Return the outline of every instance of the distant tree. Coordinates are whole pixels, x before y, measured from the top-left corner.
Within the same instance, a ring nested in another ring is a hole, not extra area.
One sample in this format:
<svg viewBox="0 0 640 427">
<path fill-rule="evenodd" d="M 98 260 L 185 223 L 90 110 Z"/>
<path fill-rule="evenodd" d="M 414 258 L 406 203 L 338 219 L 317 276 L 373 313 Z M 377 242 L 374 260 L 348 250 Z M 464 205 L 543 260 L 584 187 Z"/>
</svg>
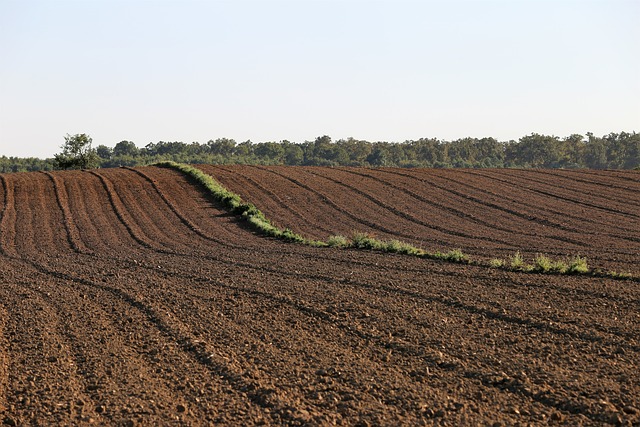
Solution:
<svg viewBox="0 0 640 427">
<path fill-rule="evenodd" d="M 366 141 L 355 140 L 354 138 L 350 137 L 346 140 L 342 139 L 335 142 L 336 145 L 348 155 L 348 161 L 341 164 L 352 166 L 365 166 L 367 155 L 371 154 L 372 148 L 370 143 Z"/>
<path fill-rule="evenodd" d="M 283 159 L 285 152 L 284 146 L 276 142 L 263 142 L 255 145 L 254 151 L 255 155 L 265 161 L 272 163 L 282 164 L 284 159 Z"/>
<path fill-rule="evenodd" d="M 559 167 L 558 149 L 560 144 L 559 138 L 553 136 L 549 136 L 532 133 L 531 135 L 525 136 L 519 139 L 517 143 L 508 145 L 506 152 L 506 159 L 512 166 L 541 168 L 542 167 Z"/>
<path fill-rule="evenodd" d="M 238 144 L 235 148 L 235 154 L 241 159 L 245 161 L 249 159 L 253 155 L 255 147 L 251 141 L 247 140 Z"/>
<path fill-rule="evenodd" d="M 375 166 L 391 166 L 389 147 L 389 143 L 385 142 L 378 142 L 374 143 L 374 147 L 372 151 L 369 155 L 366 160 L 370 165 Z"/>
<path fill-rule="evenodd" d="M 89 169 L 98 167 L 100 158 L 98 156 L 95 149 L 91 148 L 92 138 L 86 134 L 81 134 L 71 135 L 67 134 L 65 137 L 65 142 L 61 147 L 63 151 L 54 155 L 54 166 L 58 169 Z"/>
<path fill-rule="evenodd" d="M 285 164 L 290 165 L 301 165 L 304 160 L 304 153 L 301 147 L 297 144 L 295 144 L 285 140 L 281 142 L 284 148 Z"/>
<path fill-rule="evenodd" d="M 209 140 L 206 145 L 207 149 L 210 154 L 225 156 L 231 156 L 233 153 L 236 146 L 235 140 L 226 138 L 219 138 L 215 140 Z"/>
<path fill-rule="evenodd" d="M 588 139 L 585 149 L 585 163 L 588 168 L 597 169 L 607 169 L 607 147 L 603 138 L 597 137 L 592 133 L 588 131 L 587 135 Z"/>
<path fill-rule="evenodd" d="M 405 143 L 406 149 L 411 155 L 411 156 L 415 161 L 424 166 L 431 167 L 445 163 L 448 159 L 447 149 L 447 145 L 436 139 L 422 138 L 416 141 L 408 141 Z"/>
<path fill-rule="evenodd" d="M 113 154 L 113 149 L 105 145 L 99 145 L 96 149 L 96 154 L 103 160 L 107 160 L 111 158 Z"/>
<path fill-rule="evenodd" d="M 115 145 L 113 149 L 113 156 L 130 156 L 134 157 L 139 154 L 139 150 L 133 142 L 124 140 Z"/>
</svg>

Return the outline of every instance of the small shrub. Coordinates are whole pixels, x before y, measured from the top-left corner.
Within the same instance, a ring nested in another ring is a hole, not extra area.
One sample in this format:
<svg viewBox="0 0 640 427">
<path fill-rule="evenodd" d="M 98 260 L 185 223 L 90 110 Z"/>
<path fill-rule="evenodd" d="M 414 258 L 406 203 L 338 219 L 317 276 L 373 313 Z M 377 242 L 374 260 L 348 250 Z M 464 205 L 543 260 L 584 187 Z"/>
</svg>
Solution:
<svg viewBox="0 0 640 427">
<path fill-rule="evenodd" d="M 565 274 L 568 270 L 569 266 L 566 262 L 562 261 L 555 261 L 552 266 L 552 272 L 563 274 Z"/>
<path fill-rule="evenodd" d="M 384 246 L 382 242 L 376 239 L 368 233 L 355 232 L 352 238 L 352 243 L 353 247 L 361 249 L 382 250 Z"/>
<path fill-rule="evenodd" d="M 569 266 L 565 262 L 561 261 L 555 261 L 543 255 L 537 255 L 534 261 L 533 271 L 536 271 L 546 273 L 564 273 L 568 270 Z"/>
<path fill-rule="evenodd" d="M 341 235 L 335 235 L 329 237 L 326 242 L 329 247 L 344 248 L 351 246 L 351 244 L 349 240 L 345 237 Z"/>
<path fill-rule="evenodd" d="M 553 268 L 553 263 L 551 259 L 543 255 L 537 255 L 534 260 L 534 266 L 536 271 L 544 272 L 548 272 L 552 270 Z"/>
<path fill-rule="evenodd" d="M 525 267 L 524 260 L 519 251 L 518 251 L 513 255 L 515 256 L 510 257 L 510 267 L 515 270 L 523 270 Z"/>
<path fill-rule="evenodd" d="M 408 243 L 393 239 L 387 242 L 386 241 L 385 250 L 389 252 L 404 254 L 420 256 L 425 252 L 420 249 Z"/>
<path fill-rule="evenodd" d="M 489 265 L 493 268 L 500 268 L 504 267 L 506 263 L 505 262 L 503 259 L 499 259 L 495 258 L 495 259 L 490 260 Z"/>
<path fill-rule="evenodd" d="M 459 263 L 464 263 L 468 262 L 468 257 L 459 249 L 454 249 L 444 254 L 444 259 L 448 261 Z"/>
<path fill-rule="evenodd" d="M 281 237 L 285 239 L 286 240 L 294 242 L 303 243 L 305 242 L 305 238 L 298 234 L 287 228 L 283 231 L 277 230 L 281 232 Z"/>
<path fill-rule="evenodd" d="M 620 279 L 629 279 L 633 278 L 633 277 L 632 273 L 626 272 L 614 272 L 614 276 L 613 277 Z"/>
<path fill-rule="evenodd" d="M 576 256 L 570 260 L 568 266 L 566 270 L 567 273 L 576 274 L 584 274 L 589 272 L 589 266 L 588 268 L 587 258 Z"/>
</svg>

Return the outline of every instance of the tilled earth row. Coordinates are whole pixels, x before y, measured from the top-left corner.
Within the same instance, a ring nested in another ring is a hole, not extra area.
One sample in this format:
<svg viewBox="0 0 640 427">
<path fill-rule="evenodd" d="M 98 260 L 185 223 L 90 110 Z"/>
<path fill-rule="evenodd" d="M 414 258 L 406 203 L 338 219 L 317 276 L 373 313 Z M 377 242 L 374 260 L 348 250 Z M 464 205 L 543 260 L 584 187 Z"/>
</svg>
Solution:
<svg viewBox="0 0 640 427">
<path fill-rule="evenodd" d="M 138 425 L 277 424 L 304 425 L 534 425 L 563 422 L 569 425 L 640 424 L 640 301 L 635 282 L 515 273 L 370 252 L 313 248 L 271 240 L 253 234 L 176 171 L 150 168 L 0 175 L 0 422 L 9 425 Z M 325 222 L 317 220 L 333 202 L 326 233 L 343 218 L 358 218 L 396 230 L 392 220 L 382 223 L 372 206 L 357 210 L 362 199 L 398 209 L 397 193 L 429 199 L 418 186 L 383 193 L 384 183 L 359 175 L 375 171 L 290 170 L 281 168 L 217 169 L 211 171 L 221 182 L 226 179 L 278 203 L 248 198 L 266 211 L 280 205 L 278 220 L 309 226 L 306 232 L 320 234 Z M 338 218 L 341 195 L 330 189 L 310 193 L 308 204 L 274 186 L 260 174 L 291 178 L 312 189 L 313 182 L 292 174 L 325 174 L 338 188 L 355 187 L 351 203 Z M 584 174 L 583 179 L 624 187 L 634 182 Z M 366 179 L 380 183 L 380 192 L 359 185 Z M 314 196 L 330 200 L 311 211 Z M 612 227 L 605 233 L 625 235 L 624 229 Z"/>
</svg>

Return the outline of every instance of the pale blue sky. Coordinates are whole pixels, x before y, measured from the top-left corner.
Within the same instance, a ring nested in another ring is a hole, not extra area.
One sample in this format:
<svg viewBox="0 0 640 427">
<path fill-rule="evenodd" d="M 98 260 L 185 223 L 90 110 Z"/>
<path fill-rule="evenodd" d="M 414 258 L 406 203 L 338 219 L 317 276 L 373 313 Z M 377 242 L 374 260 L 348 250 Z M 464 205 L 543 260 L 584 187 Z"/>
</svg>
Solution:
<svg viewBox="0 0 640 427">
<path fill-rule="evenodd" d="M 0 155 L 49 157 L 59 150 L 65 134 L 89 133 L 97 144 L 112 146 L 122 140 L 132 140 L 140 147 L 159 140 L 193 142 L 225 137 L 256 142 L 288 139 L 299 143 L 326 134 L 335 138 L 398 141 L 428 137 L 447 139 L 493 136 L 501 140 L 516 139 L 532 132 L 563 136 L 591 131 L 597 135 L 621 131 L 640 131 L 640 0 L 457 0 L 440 1 L 372 0 L 237 0 L 229 1 L 75 0 L 0 0 Z"/>
</svg>

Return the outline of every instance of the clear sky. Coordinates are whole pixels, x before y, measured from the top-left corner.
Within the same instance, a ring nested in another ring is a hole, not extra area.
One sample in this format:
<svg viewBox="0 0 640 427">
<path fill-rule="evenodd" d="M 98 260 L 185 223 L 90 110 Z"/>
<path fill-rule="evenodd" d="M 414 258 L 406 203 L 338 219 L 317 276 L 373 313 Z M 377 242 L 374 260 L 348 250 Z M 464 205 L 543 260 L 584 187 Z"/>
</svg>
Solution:
<svg viewBox="0 0 640 427">
<path fill-rule="evenodd" d="M 185 0 L 0 0 L 0 155 L 49 157 L 58 152 L 66 134 L 89 133 L 97 144 L 112 146 L 122 140 L 133 140 L 139 148 L 156 141 L 204 142 L 221 137 L 258 142 L 287 140 L 301 142 L 326 134 L 335 139 L 351 137 L 373 141 L 401 141 L 429 136 L 444 139 L 492 136 L 502 140 L 517 139 L 532 132 L 557 135 L 640 131 L 640 0 L 257 0 L 201 1 Z"/>
</svg>

